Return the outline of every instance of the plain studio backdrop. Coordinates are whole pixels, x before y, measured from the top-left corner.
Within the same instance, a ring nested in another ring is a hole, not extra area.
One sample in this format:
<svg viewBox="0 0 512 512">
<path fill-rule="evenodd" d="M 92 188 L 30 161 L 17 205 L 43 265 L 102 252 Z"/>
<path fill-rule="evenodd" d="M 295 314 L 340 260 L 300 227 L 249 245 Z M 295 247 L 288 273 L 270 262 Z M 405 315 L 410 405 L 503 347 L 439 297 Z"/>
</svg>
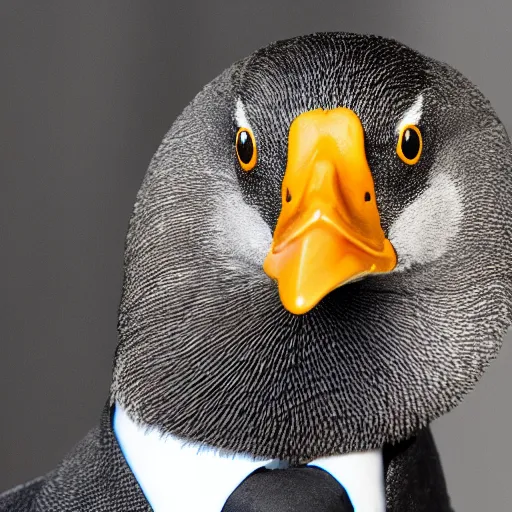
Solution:
<svg viewBox="0 0 512 512">
<path fill-rule="evenodd" d="M 185 2 L 151 1 L 19 2 L 0 1 L 0 327 L 0 489 L 5 489 L 51 470 L 97 421 L 108 393 L 116 335 L 117 308 L 120 297 L 124 238 L 135 195 L 150 159 L 170 124 L 201 87 L 234 61 L 277 39 L 326 30 L 373 33 L 395 38 L 428 55 L 447 62 L 468 76 L 487 96 L 512 134 L 512 31 L 512 1 L 506 0 L 407 1 L 403 0 L 287 0 L 189 1 Z M 455 410 L 433 425 L 456 511 L 509 510 L 512 499 L 512 458 L 510 397 L 512 350 L 508 342 L 474 392 Z"/>
</svg>

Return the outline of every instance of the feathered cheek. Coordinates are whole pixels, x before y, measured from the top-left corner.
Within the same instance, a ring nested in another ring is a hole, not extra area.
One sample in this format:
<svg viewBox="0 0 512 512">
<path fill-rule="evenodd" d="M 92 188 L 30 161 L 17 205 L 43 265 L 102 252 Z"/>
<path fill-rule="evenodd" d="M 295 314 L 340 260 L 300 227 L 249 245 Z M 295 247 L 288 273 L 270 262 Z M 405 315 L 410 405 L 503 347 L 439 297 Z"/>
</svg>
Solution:
<svg viewBox="0 0 512 512">
<path fill-rule="evenodd" d="M 463 211 L 462 197 L 459 190 L 451 178 L 446 174 L 441 173 L 435 176 L 421 195 L 408 205 L 404 209 L 390 227 L 389 232 L 389 238 L 397 253 L 398 259 L 398 264 L 394 271 L 402 271 L 414 264 L 425 264 L 439 259 L 448 251 L 450 244 L 459 232 Z"/>
</svg>

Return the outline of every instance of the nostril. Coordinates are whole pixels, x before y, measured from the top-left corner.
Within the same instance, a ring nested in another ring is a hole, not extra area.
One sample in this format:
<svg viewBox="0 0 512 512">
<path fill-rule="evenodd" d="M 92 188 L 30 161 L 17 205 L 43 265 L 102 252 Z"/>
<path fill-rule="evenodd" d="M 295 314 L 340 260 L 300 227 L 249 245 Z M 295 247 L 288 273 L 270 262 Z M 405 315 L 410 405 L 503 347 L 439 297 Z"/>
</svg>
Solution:
<svg viewBox="0 0 512 512">
<path fill-rule="evenodd" d="M 286 190 L 286 202 L 290 202 L 292 198 L 291 194 L 290 193 L 288 187 Z"/>
<path fill-rule="evenodd" d="M 364 198 L 365 202 L 367 202 L 371 200 L 371 196 L 369 192 L 365 192 L 365 194 Z"/>
</svg>

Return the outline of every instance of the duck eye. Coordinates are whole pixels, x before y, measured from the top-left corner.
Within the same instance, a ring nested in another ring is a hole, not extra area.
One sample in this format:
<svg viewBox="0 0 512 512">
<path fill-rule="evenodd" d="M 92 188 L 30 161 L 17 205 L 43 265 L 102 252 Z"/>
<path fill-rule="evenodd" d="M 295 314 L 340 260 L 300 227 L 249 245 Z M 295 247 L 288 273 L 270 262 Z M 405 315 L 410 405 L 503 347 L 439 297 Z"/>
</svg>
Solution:
<svg viewBox="0 0 512 512">
<path fill-rule="evenodd" d="M 413 125 L 406 125 L 401 129 L 396 151 L 402 161 L 409 165 L 413 165 L 418 162 L 422 151 L 422 137 L 421 132 L 417 126 Z"/>
<path fill-rule="evenodd" d="M 243 170 L 250 171 L 255 167 L 257 158 L 256 144 L 255 141 L 254 136 L 251 130 L 247 128 L 239 128 L 236 138 L 236 151 L 239 162 Z"/>
</svg>

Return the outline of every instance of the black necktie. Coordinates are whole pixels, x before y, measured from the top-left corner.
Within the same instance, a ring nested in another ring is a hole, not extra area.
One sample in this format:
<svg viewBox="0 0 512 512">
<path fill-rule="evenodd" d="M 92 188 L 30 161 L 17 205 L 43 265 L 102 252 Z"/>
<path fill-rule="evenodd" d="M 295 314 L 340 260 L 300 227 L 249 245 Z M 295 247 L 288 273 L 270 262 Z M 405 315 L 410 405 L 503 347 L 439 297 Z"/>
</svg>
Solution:
<svg viewBox="0 0 512 512">
<path fill-rule="evenodd" d="M 353 506 L 344 488 L 328 473 L 319 468 L 303 466 L 284 469 L 269 470 L 265 469 L 257 470 L 247 477 L 234 491 L 230 496 L 223 507 L 222 512 L 353 512 Z"/>
</svg>

